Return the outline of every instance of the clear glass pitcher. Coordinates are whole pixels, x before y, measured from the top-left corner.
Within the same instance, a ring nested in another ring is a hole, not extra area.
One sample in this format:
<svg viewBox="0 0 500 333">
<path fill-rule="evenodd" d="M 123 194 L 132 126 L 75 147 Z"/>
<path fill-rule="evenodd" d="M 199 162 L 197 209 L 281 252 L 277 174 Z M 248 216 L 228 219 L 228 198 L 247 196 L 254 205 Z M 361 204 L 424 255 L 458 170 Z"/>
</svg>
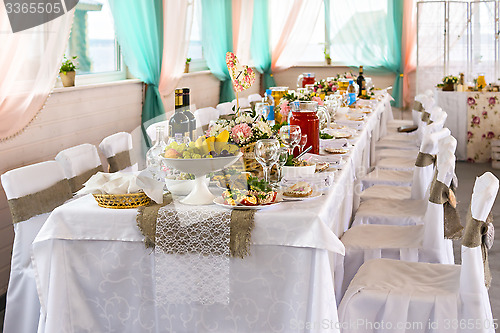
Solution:
<svg viewBox="0 0 500 333">
<path fill-rule="evenodd" d="M 314 84 L 316 80 L 315 79 L 315 74 L 313 73 L 303 73 L 298 76 L 297 83 L 297 87 L 300 88 L 305 88 L 305 85 L 308 84 Z"/>
</svg>

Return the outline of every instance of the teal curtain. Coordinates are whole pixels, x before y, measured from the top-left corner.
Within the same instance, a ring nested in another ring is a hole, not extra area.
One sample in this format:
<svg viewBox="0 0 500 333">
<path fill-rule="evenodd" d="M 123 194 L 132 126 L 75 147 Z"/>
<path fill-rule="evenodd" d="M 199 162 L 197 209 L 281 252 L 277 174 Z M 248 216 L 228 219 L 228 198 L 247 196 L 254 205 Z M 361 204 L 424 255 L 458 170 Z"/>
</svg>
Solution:
<svg viewBox="0 0 500 333">
<path fill-rule="evenodd" d="M 145 129 L 152 120 L 164 119 L 165 112 L 158 86 L 160 78 L 163 48 L 163 11 L 162 0 L 110 0 L 109 2 L 114 20 L 117 39 L 124 57 L 125 62 L 133 75 L 147 84 L 147 87 L 142 112 L 142 129 L 148 146 L 150 145 L 148 137 L 145 132 Z"/>
<path fill-rule="evenodd" d="M 395 100 L 395 105 L 400 106 L 402 101 L 401 92 L 401 84 L 402 62 L 401 57 L 403 6 L 403 0 L 369 1 L 358 1 L 328 0 L 330 19 L 326 21 L 331 38 L 331 57 L 334 62 L 356 67 L 363 65 L 367 74 L 387 73 L 392 72 L 396 75 L 392 93 Z M 328 5 L 325 1 L 325 11 Z"/>
<path fill-rule="evenodd" d="M 277 86 L 271 72 L 272 57 L 269 38 L 270 34 L 269 27 L 269 10 L 268 0 L 254 0 L 254 11 L 252 27 L 251 46 L 251 55 L 255 66 L 258 72 L 262 74 L 262 84 L 265 89 L 275 86 Z"/>
<path fill-rule="evenodd" d="M 202 44 L 204 57 L 210 70 L 221 82 L 219 99 L 219 103 L 231 101 L 235 98 L 232 82 L 226 64 L 225 58 L 227 52 L 233 51 L 232 38 L 232 11 L 231 0 L 202 0 Z"/>
</svg>

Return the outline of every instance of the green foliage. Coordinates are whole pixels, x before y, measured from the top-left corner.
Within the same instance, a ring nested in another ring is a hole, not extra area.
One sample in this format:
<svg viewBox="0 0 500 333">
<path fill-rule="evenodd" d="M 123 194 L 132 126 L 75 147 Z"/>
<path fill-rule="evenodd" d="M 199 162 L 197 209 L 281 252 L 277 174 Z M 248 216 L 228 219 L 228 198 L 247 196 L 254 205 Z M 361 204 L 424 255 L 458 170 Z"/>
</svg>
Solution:
<svg viewBox="0 0 500 333">
<path fill-rule="evenodd" d="M 189 64 L 190 63 L 192 59 L 190 58 L 186 58 L 186 64 Z"/>
<path fill-rule="evenodd" d="M 442 81 L 445 84 L 453 84 L 458 83 L 459 78 L 455 76 L 449 75 L 447 76 L 445 76 Z"/>
<path fill-rule="evenodd" d="M 63 62 L 60 68 L 60 71 L 58 72 L 65 74 L 68 72 L 70 72 L 74 71 L 78 68 L 76 60 L 77 56 L 73 56 L 71 59 L 67 59 L 65 55 L 63 61 Z"/>
</svg>

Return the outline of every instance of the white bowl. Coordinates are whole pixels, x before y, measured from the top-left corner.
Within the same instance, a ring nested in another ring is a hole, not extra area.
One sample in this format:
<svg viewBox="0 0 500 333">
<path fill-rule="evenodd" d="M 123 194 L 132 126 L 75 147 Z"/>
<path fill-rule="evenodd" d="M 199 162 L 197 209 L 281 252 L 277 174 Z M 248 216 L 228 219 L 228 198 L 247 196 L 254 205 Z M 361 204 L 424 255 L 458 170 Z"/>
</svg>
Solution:
<svg viewBox="0 0 500 333">
<path fill-rule="evenodd" d="M 299 177 L 312 175 L 314 174 L 316 169 L 316 164 L 311 164 L 313 165 L 303 166 L 283 166 L 282 173 L 283 171 L 283 177 L 288 178 L 295 177 Z"/>
<path fill-rule="evenodd" d="M 188 179 L 182 180 L 170 179 L 166 178 L 165 183 L 168 189 L 173 195 L 184 196 L 188 195 L 192 190 L 193 189 L 195 184 L 195 180 Z M 205 179 L 205 183 L 209 184 L 210 179 L 207 176 Z"/>
</svg>

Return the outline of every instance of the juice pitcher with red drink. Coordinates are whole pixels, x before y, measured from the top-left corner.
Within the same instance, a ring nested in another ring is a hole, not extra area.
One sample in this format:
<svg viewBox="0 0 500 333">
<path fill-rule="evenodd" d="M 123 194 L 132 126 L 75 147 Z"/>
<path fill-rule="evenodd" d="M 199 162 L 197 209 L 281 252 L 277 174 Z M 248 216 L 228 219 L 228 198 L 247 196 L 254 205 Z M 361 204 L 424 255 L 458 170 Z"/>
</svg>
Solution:
<svg viewBox="0 0 500 333">
<path fill-rule="evenodd" d="M 315 74 L 313 73 L 303 73 L 298 76 L 297 85 L 297 87 L 302 88 L 303 88 L 308 84 L 314 84 L 316 80 L 315 79 Z"/>
<path fill-rule="evenodd" d="M 319 138 L 320 128 L 325 126 L 329 126 L 330 118 L 326 108 L 322 106 L 318 106 L 318 103 L 314 101 L 294 101 L 292 105 L 291 115 L 289 119 L 289 125 L 298 125 L 301 129 L 301 133 L 307 135 L 307 140 L 305 148 L 312 146 L 310 153 L 315 154 L 319 154 L 319 148 L 320 136 Z"/>
</svg>

